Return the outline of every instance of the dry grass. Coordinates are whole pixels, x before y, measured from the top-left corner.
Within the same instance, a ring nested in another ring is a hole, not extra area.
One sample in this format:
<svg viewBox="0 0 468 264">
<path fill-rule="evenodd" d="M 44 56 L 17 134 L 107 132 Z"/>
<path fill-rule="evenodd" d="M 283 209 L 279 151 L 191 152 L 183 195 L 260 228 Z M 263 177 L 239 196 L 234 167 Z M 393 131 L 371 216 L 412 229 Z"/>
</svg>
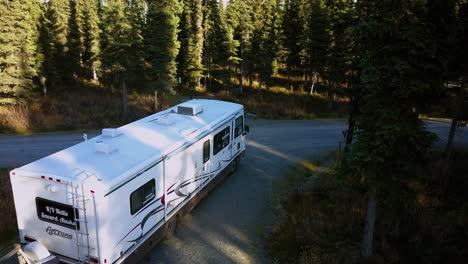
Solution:
<svg viewBox="0 0 468 264">
<path fill-rule="evenodd" d="M 359 237 L 360 225 L 363 217 L 362 200 L 350 199 L 357 195 L 353 189 L 349 186 L 339 184 L 334 171 L 330 166 L 334 163 L 334 154 L 329 154 L 324 161 L 316 160 L 310 162 L 302 163 L 286 177 L 293 182 L 292 186 L 281 199 L 277 210 L 278 220 L 268 238 L 266 243 L 267 249 L 275 262 L 282 263 L 355 263 L 359 255 L 356 241 Z"/>
<path fill-rule="evenodd" d="M 0 132 L 7 133 L 27 133 L 47 131 L 86 130 L 118 126 L 129 121 L 135 120 L 145 116 L 151 113 L 153 108 L 153 96 L 133 93 L 128 96 L 128 120 L 123 120 L 122 115 L 122 97 L 118 94 L 112 94 L 106 91 L 85 90 L 78 92 L 72 92 L 59 96 L 50 96 L 46 98 L 35 98 L 19 104 L 0 107 Z"/>
<path fill-rule="evenodd" d="M 237 90 L 225 90 L 218 93 L 216 97 L 222 100 L 231 101 L 243 104 L 248 112 L 251 112 L 262 118 L 273 119 L 303 119 L 326 118 L 335 118 L 347 116 L 348 106 L 346 99 L 335 100 L 333 106 L 332 110 L 328 110 L 328 98 L 321 95 L 309 95 L 305 93 L 295 92 L 289 92 L 283 88 L 275 88 L 271 90 L 262 89 L 261 95 L 257 89 L 245 88 L 242 96 L 238 95 Z"/>
</svg>

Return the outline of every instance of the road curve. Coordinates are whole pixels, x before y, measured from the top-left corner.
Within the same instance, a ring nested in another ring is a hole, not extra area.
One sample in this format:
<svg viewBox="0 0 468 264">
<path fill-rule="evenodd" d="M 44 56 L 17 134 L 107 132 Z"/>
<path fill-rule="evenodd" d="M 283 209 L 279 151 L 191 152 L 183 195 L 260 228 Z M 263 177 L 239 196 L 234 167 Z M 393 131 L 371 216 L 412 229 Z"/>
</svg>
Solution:
<svg viewBox="0 0 468 264">
<path fill-rule="evenodd" d="M 144 259 L 141 263 L 268 263 L 267 258 L 261 245 L 265 226 L 271 222 L 272 216 L 271 200 L 273 182 L 284 174 L 289 166 L 302 159 L 308 159 L 337 148 L 338 142 L 343 141 L 342 131 L 346 129 L 346 120 L 273 121 L 269 120 L 248 120 L 245 122 L 251 126 L 251 132 L 248 136 L 246 156 L 236 173 L 230 176 L 206 197 L 200 203 L 191 213 L 182 219 L 174 238 L 164 241 L 155 247 L 151 254 Z M 0 167 L 15 167 L 45 156 L 83 140 L 81 134 L 70 134 L 66 135 L 6 136 L 0 136 Z M 438 144 L 444 144 L 450 124 L 437 122 L 427 121 L 428 129 L 438 134 L 442 140 Z M 468 144 L 468 128 L 457 131 L 456 144 Z"/>
</svg>

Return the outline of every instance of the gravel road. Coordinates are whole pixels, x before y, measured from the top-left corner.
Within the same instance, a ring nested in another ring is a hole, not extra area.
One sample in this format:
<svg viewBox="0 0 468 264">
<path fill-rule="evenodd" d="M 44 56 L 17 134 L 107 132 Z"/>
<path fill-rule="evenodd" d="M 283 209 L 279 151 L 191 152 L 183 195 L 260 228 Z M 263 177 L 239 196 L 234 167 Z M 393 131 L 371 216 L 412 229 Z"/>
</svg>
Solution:
<svg viewBox="0 0 468 264">
<path fill-rule="evenodd" d="M 249 120 L 245 122 L 251 126 L 251 132 L 248 136 L 246 156 L 236 173 L 230 176 L 212 192 L 188 215 L 180 223 L 174 238 L 164 241 L 155 247 L 154 251 L 141 263 L 267 263 L 268 261 L 261 246 L 264 230 L 272 218 L 271 202 L 273 182 L 283 175 L 290 166 L 302 159 L 309 159 L 337 148 L 338 142 L 343 140 L 342 132 L 346 127 L 346 120 L 273 121 L 269 120 Z M 67 135 L 6 136 L 0 136 L 0 167 L 10 167 L 19 166 L 84 140 L 81 134 L 69 134 Z M 428 129 L 438 134 L 441 138 L 440 144 L 444 143 L 450 124 L 439 122 L 427 121 Z M 456 144 L 468 144 L 468 128 L 457 132 Z M 90 133 L 89 138 L 97 134 Z"/>
</svg>

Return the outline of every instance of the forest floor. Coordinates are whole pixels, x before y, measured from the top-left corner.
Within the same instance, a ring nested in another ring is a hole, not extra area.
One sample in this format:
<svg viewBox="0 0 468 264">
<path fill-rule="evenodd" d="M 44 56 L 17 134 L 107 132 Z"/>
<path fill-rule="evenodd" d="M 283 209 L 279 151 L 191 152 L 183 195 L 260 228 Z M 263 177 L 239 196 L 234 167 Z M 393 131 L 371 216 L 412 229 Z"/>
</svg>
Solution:
<svg viewBox="0 0 468 264">
<path fill-rule="evenodd" d="M 290 172 L 287 183 L 282 183 L 282 191 L 277 203 L 277 219 L 266 242 L 267 250 L 272 258 L 280 263 L 445 263 L 464 263 L 468 256 L 465 243 L 468 239 L 468 208 L 465 202 L 468 198 L 466 190 L 468 186 L 466 160 L 468 160 L 468 149 L 458 149 L 453 154 L 447 179 L 439 179 L 439 170 L 442 153 L 436 150 L 428 156 L 428 162 L 419 168 L 420 173 L 410 182 L 404 183 L 408 200 L 399 204 L 381 205 L 378 212 L 374 244 L 374 256 L 370 259 L 364 260 L 360 258 L 359 250 L 365 213 L 366 200 L 359 183 L 352 180 L 336 170 L 332 155 L 324 162 L 311 161 L 316 165 L 315 170 L 302 164 Z M 441 182 L 446 182 L 447 187 L 443 190 Z M 318 172 L 316 168 L 322 168 Z"/>
</svg>

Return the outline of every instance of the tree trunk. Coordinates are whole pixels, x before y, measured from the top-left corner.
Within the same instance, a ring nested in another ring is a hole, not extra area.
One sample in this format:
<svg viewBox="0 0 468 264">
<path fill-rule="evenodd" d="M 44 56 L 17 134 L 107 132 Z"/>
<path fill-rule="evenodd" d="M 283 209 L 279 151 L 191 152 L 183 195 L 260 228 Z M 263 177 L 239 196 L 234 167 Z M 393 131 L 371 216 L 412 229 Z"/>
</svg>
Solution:
<svg viewBox="0 0 468 264">
<path fill-rule="evenodd" d="M 244 46 L 243 42 L 243 38 L 241 38 L 241 42 L 240 49 L 241 54 L 240 69 L 240 84 L 239 89 L 240 87 L 240 93 L 242 96 L 243 92 L 243 44 Z"/>
<path fill-rule="evenodd" d="M 154 92 L 154 112 L 157 112 L 159 109 L 159 103 L 158 96 L 158 92 L 156 89 Z"/>
<path fill-rule="evenodd" d="M 127 86 L 125 78 L 122 78 L 122 88 L 123 106 L 123 119 L 122 117 L 124 124 L 127 120 L 128 109 L 127 98 Z"/>
<path fill-rule="evenodd" d="M 310 91 L 310 95 L 313 95 L 314 89 L 314 87 L 316 83 L 316 79 L 314 78 L 313 77 L 311 86 Z"/>
<path fill-rule="evenodd" d="M 262 79 L 259 79 L 258 96 L 259 95 L 260 97 L 262 90 L 261 92 L 262 86 Z"/>
<path fill-rule="evenodd" d="M 375 194 L 371 193 L 368 198 L 367 212 L 365 221 L 363 237 L 361 245 L 361 257 L 369 257 L 373 255 L 373 241 L 375 225 L 376 217 L 377 204 L 377 200 Z"/>
<path fill-rule="evenodd" d="M 447 142 L 444 153 L 444 159 L 441 172 L 441 178 L 444 182 L 443 186 L 446 187 L 449 181 L 447 173 L 450 161 L 452 150 L 453 152 L 454 139 L 457 127 L 463 115 L 463 111 L 464 107 L 463 108 L 464 98 L 464 91 L 466 84 L 466 79 L 464 79 L 461 84 L 458 90 L 456 111 L 452 120 Z"/>
<path fill-rule="evenodd" d="M 337 83 L 333 82 L 332 83 L 331 89 L 329 89 L 328 94 L 328 110 L 331 111 L 333 107 L 334 92 L 336 88 L 336 84 Z"/>
<path fill-rule="evenodd" d="M 288 64 L 287 69 L 287 83 L 288 89 L 292 90 L 291 89 L 291 78 L 290 67 Z"/>
<path fill-rule="evenodd" d="M 354 133 L 355 121 L 355 117 L 357 113 L 357 102 L 356 98 L 352 96 L 351 99 L 350 107 L 351 107 L 348 120 L 348 128 L 345 136 L 346 140 L 345 139 L 344 153 L 350 152 L 349 151 L 350 147 L 352 143 Z"/>
</svg>

